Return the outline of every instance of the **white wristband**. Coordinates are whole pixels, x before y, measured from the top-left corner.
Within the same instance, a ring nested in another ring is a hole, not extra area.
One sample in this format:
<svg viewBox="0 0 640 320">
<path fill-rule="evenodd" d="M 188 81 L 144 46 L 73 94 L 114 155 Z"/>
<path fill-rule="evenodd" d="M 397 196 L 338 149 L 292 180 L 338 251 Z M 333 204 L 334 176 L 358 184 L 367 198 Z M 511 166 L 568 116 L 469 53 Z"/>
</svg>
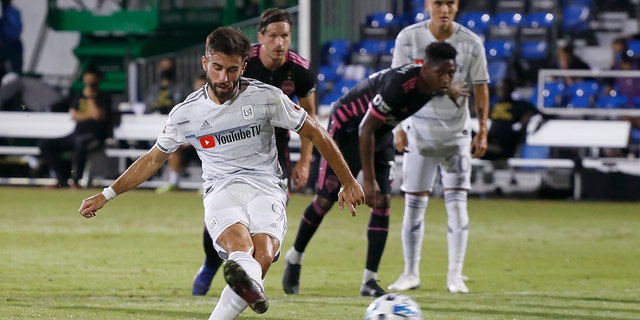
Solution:
<svg viewBox="0 0 640 320">
<path fill-rule="evenodd" d="M 117 195 L 115 191 L 114 191 L 110 186 L 103 189 L 102 194 L 106 199 L 107 201 L 112 199 L 116 197 Z"/>
</svg>

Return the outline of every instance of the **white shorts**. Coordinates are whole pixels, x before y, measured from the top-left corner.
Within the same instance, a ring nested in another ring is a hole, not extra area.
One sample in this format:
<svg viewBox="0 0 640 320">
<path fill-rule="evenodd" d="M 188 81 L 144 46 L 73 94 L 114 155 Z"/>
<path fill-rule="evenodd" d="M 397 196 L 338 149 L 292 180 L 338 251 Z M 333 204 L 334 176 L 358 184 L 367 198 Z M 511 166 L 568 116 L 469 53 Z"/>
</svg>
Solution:
<svg viewBox="0 0 640 320">
<path fill-rule="evenodd" d="M 233 224 L 240 223 L 247 226 L 251 235 L 260 234 L 267 234 L 276 239 L 281 245 L 287 229 L 286 200 L 286 193 L 278 192 L 268 194 L 246 183 L 239 182 L 226 185 L 224 189 L 217 192 L 212 192 L 204 197 L 203 202 L 205 211 L 204 218 L 207 229 L 213 241 L 214 247 L 223 257 L 229 253 L 217 244 L 217 240 L 221 233 Z M 275 255 L 279 255 L 280 247 Z"/>
<path fill-rule="evenodd" d="M 417 148 L 410 141 L 408 151 L 404 153 L 402 168 L 402 183 L 400 188 L 404 192 L 431 192 L 436 178 L 438 167 L 440 170 L 442 184 L 445 189 L 453 189 L 453 188 L 470 190 L 471 186 L 471 156 L 469 147 L 461 148 L 456 152 L 449 155 L 441 156 L 422 156 Z"/>
</svg>

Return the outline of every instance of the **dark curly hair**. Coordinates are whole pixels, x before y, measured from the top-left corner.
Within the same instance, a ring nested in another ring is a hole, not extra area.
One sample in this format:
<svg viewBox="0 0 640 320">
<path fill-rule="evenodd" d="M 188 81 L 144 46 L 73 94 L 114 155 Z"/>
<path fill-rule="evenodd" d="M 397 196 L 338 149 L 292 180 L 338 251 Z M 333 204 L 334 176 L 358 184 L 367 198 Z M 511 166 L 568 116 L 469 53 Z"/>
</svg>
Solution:
<svg viewBox="0 0 640 320">
<path fill-rule="evenodd" d="M 427 60 L 431 60 L 435 61 L 442 60 L 455 60 L 457 54 L 457 50 L 450 44 L 441 40 L 440 42 L 433 42 L 429 44 L 426 48 L 426 56 Z"/>
</svg>

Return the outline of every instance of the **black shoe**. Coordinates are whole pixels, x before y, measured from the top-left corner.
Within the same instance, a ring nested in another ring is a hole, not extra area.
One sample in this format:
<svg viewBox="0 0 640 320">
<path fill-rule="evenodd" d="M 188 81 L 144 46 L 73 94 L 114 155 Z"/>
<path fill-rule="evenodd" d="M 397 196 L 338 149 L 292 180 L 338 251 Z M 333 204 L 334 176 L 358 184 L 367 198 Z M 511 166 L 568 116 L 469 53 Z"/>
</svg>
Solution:
<svg viewBox="0 0 640 320">
<path fill-rule="evenodd" d="M 295 264 L 289 263 L 285 258 L 285 265 L 283 275 L 282 283 L 284 292 L 288 294 L 298 294 L 299 290 L 299 281 L 301 270 L 301 264 Z"/>
<path fill-rule="evenodd" d="M 360 292 L 361 296 L 379 297 L 383 295 L 388 294 L 377 284 L 378 280 L 374 279 L 370 279 L 365 283 L 361 285 Z"/>
<path fill-rule="evenodd" d="M 254 311 L 259 314 L 266 312 L 269 306 L 267 297 L 266 297 L 262 288 L 256 281 L 249 277 L 243 269 L 234 261 L 229 260 L 223 266 L 225 280 L 232 290 L 248 303 L 249 307 Z"/>
</svg>

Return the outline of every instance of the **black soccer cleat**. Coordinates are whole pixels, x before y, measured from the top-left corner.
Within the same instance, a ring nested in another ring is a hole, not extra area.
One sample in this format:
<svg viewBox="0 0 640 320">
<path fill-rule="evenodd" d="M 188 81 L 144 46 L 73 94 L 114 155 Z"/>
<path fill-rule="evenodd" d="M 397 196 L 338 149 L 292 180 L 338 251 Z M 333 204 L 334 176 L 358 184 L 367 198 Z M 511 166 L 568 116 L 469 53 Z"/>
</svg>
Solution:
<svg viewBox="0 0 640 320">
<path fill-rule="evenodd" d="M 370 279 L 365 283 L 361 285 L 360 292 L 361 296 L 379 297 L 384 295 L 387 294 L 378 284 L 378 280 L 374 279 Z"/>
<path fill-rule="evenodd" d="M 232 290 L 248 303 L 249 307 L 254 311 L 259 314 L 265 313 L 267 310 L 269 305 L 268 300 L 262 288 L 254 279 L 250 278 L 240 265 L 233 261 L 230 260 L 225 263 L 223 268 L 225 280 Z"/>
<path fill-rule="evenodd" d="M 286 294 L 298 294 L 299 290 L 299 281 L 301 270 L 301 264 L 293 264 L 285 260 L 285 264 L 282 281 L 283 289 Z"/>
</svg>

